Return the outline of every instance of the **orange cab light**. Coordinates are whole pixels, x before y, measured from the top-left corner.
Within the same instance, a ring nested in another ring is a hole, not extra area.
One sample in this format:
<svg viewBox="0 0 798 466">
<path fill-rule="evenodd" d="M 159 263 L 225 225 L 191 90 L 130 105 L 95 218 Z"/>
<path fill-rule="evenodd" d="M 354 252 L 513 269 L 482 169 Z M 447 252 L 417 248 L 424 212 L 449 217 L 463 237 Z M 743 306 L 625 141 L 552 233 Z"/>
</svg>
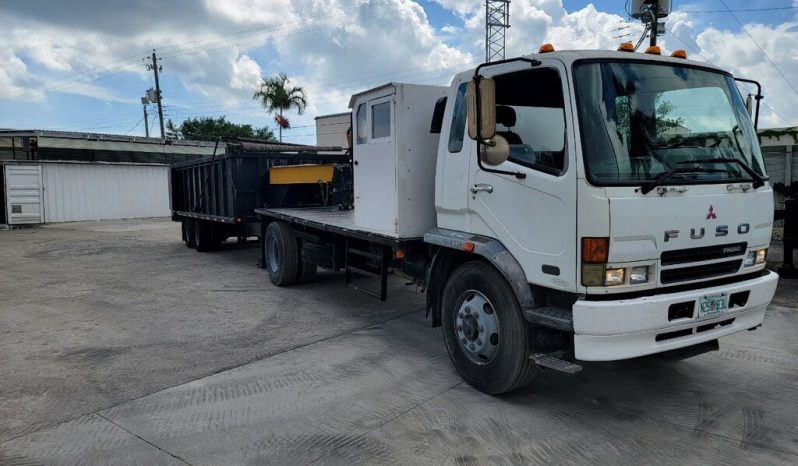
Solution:
<svg viewBox="0 0 798 466">
<path fill-rule="evenodd" d="M 645 53 L 648 54 L 661 55 L 661 51 L 660 47 L 656 46 L 650 46 L 646 49 Z"/>
<path fill-rule="evenodd" d="M 548 53 L 556 51 L 551 43 L 547 43 L 542 45 L 539 49 L 539 53 Z"/>
<path fill-rule="evenodd" d="M 467 241 L 462 244 L 462 250 L 468 252 L 473 252 L 475 248 L 475 247 L 474 243 L 470 241 Z"/>
<path fill-rule="evenodd" d="M 406 255 L 404 250 L 400 249 L 398 249 L 394 251 L 394 258 L 397 260 L 401 260 L 405 259 Z"/>
<path fill-rule="evenodd" d="M 629 52 L 634 52 L 634 46 L 632 42 L 624 42 L 619 45 L 617 49 L 618 51 Z"/>
<path fill-rule="evenodd" d="M 582 240 L 582 263 L 606 263 L 608 258 L 609 242 L 609 238 L 605 237 L 598 238 L 592 237 L 584 237 Z"/>
<path fill-rule="evenodd" d="M 686 59 L 687 58 L 687 54 L 685 50 L 676 50 L 672 52 L 670 56 L 673 57 L 677 58 Z"/>
</svg>

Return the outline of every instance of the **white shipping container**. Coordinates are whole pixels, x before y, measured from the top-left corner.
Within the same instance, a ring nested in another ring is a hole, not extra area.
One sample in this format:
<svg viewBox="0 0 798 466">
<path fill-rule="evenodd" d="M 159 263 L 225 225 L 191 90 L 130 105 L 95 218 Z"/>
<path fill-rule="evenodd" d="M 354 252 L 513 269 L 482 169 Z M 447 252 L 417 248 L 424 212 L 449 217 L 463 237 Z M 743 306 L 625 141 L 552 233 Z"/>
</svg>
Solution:
<svg viewBox="0 0 798 466">
<path fill-rule="evenodd" d="M 170 216 L 169 201 L 169 166 L 121 164 L 79 163 L 49 163 L 43 165 L 45 223 L 59 222 L 154 217 Z"/>
<path fill-rule="evenodd" d="M 169 167 L 165 165 L 153 165 L 114 163 L 45 162 L 5 163 L 5 177 L 7 220 L 9 224 L 40 223 L 155 217 L 170 216 L 169 195 Z"/>
</svg>

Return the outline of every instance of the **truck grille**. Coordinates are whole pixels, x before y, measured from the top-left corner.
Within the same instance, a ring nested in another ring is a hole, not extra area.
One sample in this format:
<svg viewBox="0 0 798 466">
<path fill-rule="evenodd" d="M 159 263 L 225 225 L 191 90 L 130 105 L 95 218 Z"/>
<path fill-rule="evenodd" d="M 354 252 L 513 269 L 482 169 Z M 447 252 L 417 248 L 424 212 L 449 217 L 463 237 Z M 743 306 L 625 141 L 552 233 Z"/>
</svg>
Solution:
<svg viewBox="0 0 798 466">
<path fill-rule="evenodd" d="M 666 251 L 661 254 L 661 265 L 665 266 L 686 263 L 712 260 L 745 255 L 747 248 L 747 242 L 727 244 L 685 249 Z"/>
<path fill-rule="evenodd" d="M 709 278 L 736 273 L 742 264 L 742 259 L 722 262 L 697 266 L 663 270 L 660 276 L 661 283 L 666 284 Z"/>
</svg>

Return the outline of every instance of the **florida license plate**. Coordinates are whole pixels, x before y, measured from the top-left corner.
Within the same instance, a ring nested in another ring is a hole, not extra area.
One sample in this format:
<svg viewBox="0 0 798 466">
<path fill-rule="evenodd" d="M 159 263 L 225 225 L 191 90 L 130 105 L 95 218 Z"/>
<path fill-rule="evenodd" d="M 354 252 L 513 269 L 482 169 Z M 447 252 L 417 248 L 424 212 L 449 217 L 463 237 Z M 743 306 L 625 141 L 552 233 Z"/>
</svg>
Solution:
<svg viewBox="0 0 798 466">
<path fill-rule="evenodd" d="M 719 315 L 723 313 L 728 309 L 727 304 L 727 295 L 723 293 L 721 294 L 709 295 L 702 297 L 699 301 L 699 317 L 710 317 Z"/>
</svg>

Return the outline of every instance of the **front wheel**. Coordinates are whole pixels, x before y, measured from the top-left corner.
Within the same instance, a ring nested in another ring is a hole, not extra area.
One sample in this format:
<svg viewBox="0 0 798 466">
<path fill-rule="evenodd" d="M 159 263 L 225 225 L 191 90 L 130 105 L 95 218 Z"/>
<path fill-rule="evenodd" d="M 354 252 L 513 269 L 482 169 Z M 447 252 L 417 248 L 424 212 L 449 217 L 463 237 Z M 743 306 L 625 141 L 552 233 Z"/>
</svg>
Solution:
<svg viewBox="0 0 798 466">
<path fill-rule="evenodd" d="M 502 275 L 492 267 L 484 262 L 474 261 L 462 265 L 453 272 L 444 289 L 442 303 L 442 324 L 445 343 L 454 366 L 467 383 L 488 394 L 499 394 L 508 392 L 527 384 L 536 373 L 537 366 L 530 358 L 527 327 L 512 289 Z"/>
</svg>

